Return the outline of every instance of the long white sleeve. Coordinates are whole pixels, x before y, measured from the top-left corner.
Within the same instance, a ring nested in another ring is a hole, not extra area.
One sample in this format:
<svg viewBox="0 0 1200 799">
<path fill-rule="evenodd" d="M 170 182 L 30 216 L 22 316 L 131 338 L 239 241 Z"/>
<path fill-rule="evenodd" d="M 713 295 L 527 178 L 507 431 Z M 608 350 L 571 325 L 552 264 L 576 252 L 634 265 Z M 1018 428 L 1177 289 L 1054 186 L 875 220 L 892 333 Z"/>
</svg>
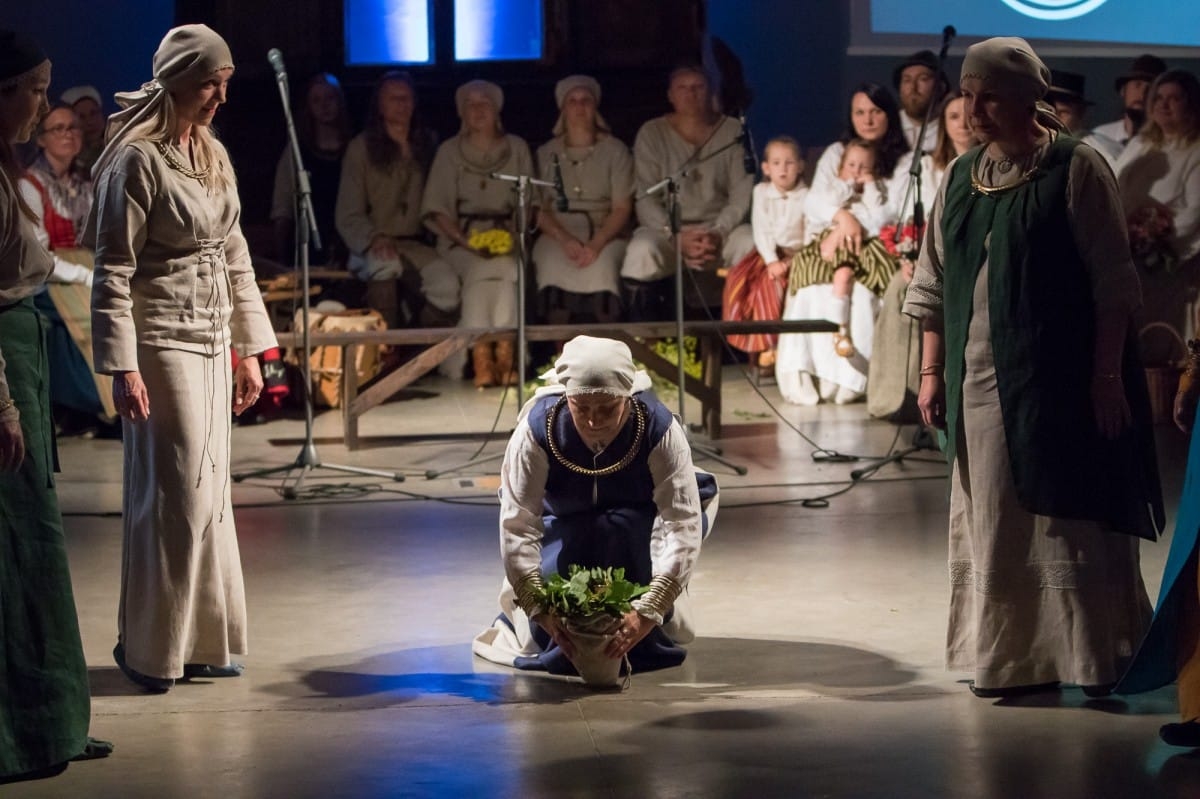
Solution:
<svg viewBox="0 0 1200 799">
<path fill-rule="evenodd" d="M 85 266 L 67 261 L 56 255 L 50 249 L 49 235 L 45 227 L 42 197 L 36 186 L 26 179 L 20 179 L 19 190 L 25 203 L 33 212 L 36 218 L 35 229 L 37 241 L 51 253 L 54 263 L 53 271 L 48 279 L 50 282 L 83 284 L 89 286 L 93 285 L 93 271 Z"/>
</svg>

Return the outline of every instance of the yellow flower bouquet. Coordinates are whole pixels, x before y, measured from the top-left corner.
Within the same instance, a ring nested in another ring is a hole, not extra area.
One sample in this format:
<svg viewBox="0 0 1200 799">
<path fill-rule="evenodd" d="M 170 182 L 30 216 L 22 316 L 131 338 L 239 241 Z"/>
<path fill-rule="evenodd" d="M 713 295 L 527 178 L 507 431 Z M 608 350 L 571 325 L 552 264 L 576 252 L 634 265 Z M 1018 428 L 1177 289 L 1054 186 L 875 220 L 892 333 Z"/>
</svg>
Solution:
<svg viewBox="0 0 1200 799">
<path fill-rule="evenodd" d="M 511 233 L 501 228 L 494 228 L 487 230 L 472 230 L 469 236 L 468 243 L 471 248 L 492 256 L 507 255 L 513 251 L 513 237 Z"/>
</svg>

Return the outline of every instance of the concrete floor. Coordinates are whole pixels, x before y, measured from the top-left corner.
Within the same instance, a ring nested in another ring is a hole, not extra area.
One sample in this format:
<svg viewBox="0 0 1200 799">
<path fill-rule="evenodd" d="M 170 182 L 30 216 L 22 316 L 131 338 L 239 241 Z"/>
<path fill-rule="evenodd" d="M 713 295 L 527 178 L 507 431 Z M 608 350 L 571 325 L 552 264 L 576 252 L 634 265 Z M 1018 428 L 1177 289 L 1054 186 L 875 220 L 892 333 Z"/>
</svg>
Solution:
<svg viewBox="0 0 1200 799">
<path fill-rule="evenodd" d="M 243 678 L 180 685 L 162 697 L 142 694 L 112 664 L 120 557 L 120 447 L 115 442 L 63 440 L 60 490 L 93 693 L 93 733 L 117 744 L 108 760 L 75 764 L 55 779 L 0 788 L 4 798 L 471 797 L 1087 797 L 1200 797 L 1200 758 L 1159 743 L 1156 728 L 1175 718 L 1173 688 L 1137 697 L 1087 700 L 1077 688 L 1019 701 L 978 700 L 942 663 L 948 590 L 945 568 L 946 484 L 931 454 L 885 468 L 821 508 L 799 502 L 844 487 L 854 463 L 813 462 L 814 445 L 845 453 L 882 456 L 897 439 L 896 426 L 867 419 L 864 406 L 783 406 L 774 387 L 757 390 L 727 366 L 723 451 L 750 471 L 744 476 L 709 461 L 722 486 L 721 511 L 691 584 L 701 632 L 682 668 L 637 675 L 624 693 L 594 693 L 577 684 L 505 670 L 472 658 L 469 640 L 494 617 L 499 584 L 494 461 L 430 480 L 424 474 L 461 464 L 475 453 L 495 418 L 502 433 L 512 428 L 515 401 L 432 378 L 362 420 L 368 447 L 350 454 L 338 442 L 338 412 L 321 414 L 315 427 L 320 456 L 331 461 L 400 471 L 410 476 L 403 484 L 318 470 L 291 501 L 279 498 L 279 479 L 252 479 L 234 487 L 250 614 L 252 649 Z M 299 452 L 303 423 L 285 420 L 234 431 L 235 470 L 291 462 Z M 1171 509 L 1182 477 L 1183 437 L 1163 428 L 1160 439 Z M 1168 545 L 1143 545 L 1143 568 L 1153 597 Z M 482 451 L 502 452 L 502 434 Z"/>
</svg>

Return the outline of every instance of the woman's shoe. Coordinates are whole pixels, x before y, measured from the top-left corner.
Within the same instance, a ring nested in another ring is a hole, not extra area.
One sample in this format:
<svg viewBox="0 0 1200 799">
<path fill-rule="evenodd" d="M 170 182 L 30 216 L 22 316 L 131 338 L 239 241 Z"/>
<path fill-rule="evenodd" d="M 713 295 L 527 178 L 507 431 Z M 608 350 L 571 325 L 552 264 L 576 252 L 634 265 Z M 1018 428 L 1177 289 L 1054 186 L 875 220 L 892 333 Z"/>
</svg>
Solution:
<svg viewBox="0 0 1200 799">
<path fill-rule="evenodd" d="M 132 681 L 152 693 L 166 693 L 174 686 L 175 680 L 168 678 L 159 678 L 143 674 L 133 669 L 126 663 L 124 645 L 118 642 L 113 651 L 114 660 L 124 674 Z"/>
<path fill-rule="evenodd" d="M 1092 698 L 1101 698 L 1110 696 L 1117 684 L 1113 681 L 1112 683 L 1093 685 L 1081 685 L 1080 688 L 1087 697 Z"/>
<path fill-rule="evenodd" d="M 994 688 L 979 688 L 972 681 L 968 686 L 974 695 L 981 698 L 1010 698 L 1058 690 L 1059 682 L 1049 682 L 1045 683 Z"/>
<path fill-rule="evenodd" d="M 230 662 L 228 666 L 221 666 L 206 664 L 184 664 L 183 679 L 196 679 L 225 678 L 241 676 L 244 670 L 244 664 Z"/>
<path fill-rule="evenodd" d="M 812 375 L 807 372 L 801 372 L 799 379 L 799 387 L 796 398 L 799 404 L 806 406 L 814 406 L 820 403 L 821 397 L 816 386 Z"/>
<path fill-rule="evenodd" d="M 1166 724 L 1160 727 L 1159 734 L 1161 740 L 1171 746 L 1194 748 L 1200 747 L 1200 721 L 1192 720 L 1187 722 Z"/>
</svg>

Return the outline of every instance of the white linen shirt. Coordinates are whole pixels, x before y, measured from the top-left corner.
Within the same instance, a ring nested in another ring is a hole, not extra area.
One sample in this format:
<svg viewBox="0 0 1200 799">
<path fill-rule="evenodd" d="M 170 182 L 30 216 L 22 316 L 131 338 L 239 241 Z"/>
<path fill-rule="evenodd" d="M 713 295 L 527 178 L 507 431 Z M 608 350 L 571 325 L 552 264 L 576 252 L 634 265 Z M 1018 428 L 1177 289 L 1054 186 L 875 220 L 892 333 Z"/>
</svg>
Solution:
<svg viewBox="0 0 1200 799">
<path fill-rule="evenodd" d="M 802 183 L 783 193 L 768 180 L 754 186 L 751 214 L 751 223 L 755 247 L 766 264 L 778 260 L 777 248 L 795 250 L 805 244 L 804 205 L 809 189 Z"/>
</svg>

